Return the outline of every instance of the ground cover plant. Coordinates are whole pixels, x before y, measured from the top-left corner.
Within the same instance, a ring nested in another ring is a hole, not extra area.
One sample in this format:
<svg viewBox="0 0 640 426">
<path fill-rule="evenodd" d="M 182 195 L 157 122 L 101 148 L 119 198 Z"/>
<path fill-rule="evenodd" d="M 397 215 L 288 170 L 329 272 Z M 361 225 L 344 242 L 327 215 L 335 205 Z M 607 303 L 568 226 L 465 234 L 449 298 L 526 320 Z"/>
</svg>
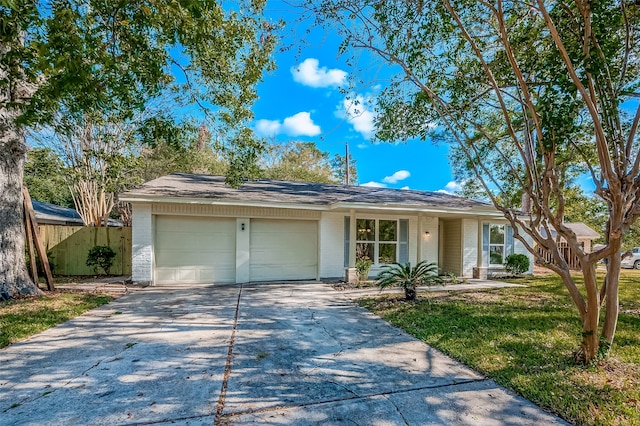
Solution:
<svg viewBox="0 0 640 426">
<path fill-rule="evenodd" d="M 24 339 L 30 336 L 45 330 L 81 314 L 88 310 L 107 303 L 112 300 L 111 296 L 104 294 L 60 293 L 51 293 L 41 297 L 27 297 L 0 302 L 0 348 Z"/>
<path fill-rule="evenodd" d="M 587 367 L 576 365 L 573 356 L 576 343 L 580 341 L 582 328 L 580 319 L 575 317 L 573 305 L 561 281 L 555 274 L 511 280 L 528 286 L 481 291 L 429 293 L 429 299 L 408 303 L 397 296 L 362 300 L 361 304 L 393 324 L 473 368 L 572 423 L 580 425 L 640 425 L 640 271 L 622 271 L 620 283 L 620 314 L 616 339 L 608 357 Z"/>
</svg>

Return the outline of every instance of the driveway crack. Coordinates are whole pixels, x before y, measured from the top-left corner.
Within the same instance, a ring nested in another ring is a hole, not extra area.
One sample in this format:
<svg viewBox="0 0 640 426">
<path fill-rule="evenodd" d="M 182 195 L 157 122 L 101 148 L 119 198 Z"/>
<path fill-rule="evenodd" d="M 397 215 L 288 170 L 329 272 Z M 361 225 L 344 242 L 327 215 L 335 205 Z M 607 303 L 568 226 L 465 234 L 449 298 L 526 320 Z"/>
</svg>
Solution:
<svg viewBox="0 0 640 426">
<path fill-rule="evenodd" d="M 311 320 L 312 320 L 320 327 L 321 327 L 325 334 L 328 336 L 337 343 L 340 348 L 339 352 L 334 353 L 334 357 L 337 357 L 341 355 L 344 350 L 344 348 L 342 342 L 335 337 L 335 336 L 330 333 L 321 321 L 315 318 L 315 312 L 309 307 L 306 308 L 310 312 L 311 316 Z"/>
<path fill-rule="evenodd" d="M 118 355 L 124 352 L 132 346 L 126 345 L 124 349 L 107 357 L 102 358 L 94 364 L 87 368 L 79 374 L 69 379 L 58 387 L 49 387 L 45 389 L 51 389 L 35 395 L 30 395 L 23 398 L 18 402 L 9 407 L 2 410 L 3 414 L 12 409 L 25 404 L 33 402 L 48 396 L 63 388 L 67 388 L 73 382 L 87 375 L 88 372 L 96 368 L 104 361 L 109 359 L 114 360 L 118 360 Z M 80 385 L 71 388 L 81 388 L 85 385 Z"/>
<path fill-rule="evenodd" d="M 458 382 L 432 386 L 422 386 L 369 394 L 358 395 L 349 397 L 333 398 L 292 405 L 281 405 L 252 410 L 243 411 L 239 411 L 220 417 L 220 421 L 229 419 L 233 416 L 236 417 L 248 414 L 256 415 L 257 414 L 275 412 L 282 410 L 311 407 L 346 401 L 354 401 L 378 397 L 382 397 L 389 401 L 396 409 L 406 424 L 409 424 L 398 408 L 388 397 L 397 394 L 402 394 L 424 390 L 431 390 L 441 388 L 453 387 L 469 383 L 486 381 L 489 379 L 473 379 L 457 381 Z M 215 424 L 221 424 L 216 422 Z"/>
<path fill-rule="evenodd" d="M 397 412 L 404 422 L 404 424 L 408 426 L 410 424 L 404 416 L 402 412 L 396 404 L 390 399 L 389 395 L 382 395 L 384 399 L 388 401 L 396 410 Z"/>
<path fill-rule="evenodd" d="M 239 308 L 243 287 L 240 283 L 234 318 L 232 332 L 230 338 L 228 351 L 220 394 L 216 408 L 214 424 L 220 424 L 222 417 L 228 384 L 229 377 L 231 372 L 232 364 L 233 348 L 235 340 L 239 313 Z"/>
</svg>

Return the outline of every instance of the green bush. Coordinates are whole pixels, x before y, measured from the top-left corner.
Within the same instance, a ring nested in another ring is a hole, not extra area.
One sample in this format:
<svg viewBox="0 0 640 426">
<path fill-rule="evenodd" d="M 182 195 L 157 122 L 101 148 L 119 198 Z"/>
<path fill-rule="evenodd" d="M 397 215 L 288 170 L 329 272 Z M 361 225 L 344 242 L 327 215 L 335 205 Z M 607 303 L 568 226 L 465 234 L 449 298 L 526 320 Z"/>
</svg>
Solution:
<svg viewBox="0 0 640 426">
<path fill-rule="evenodd" d="M 504 265 L 506 270 L 511 273 L 516 274 L 523 274 L 529 270 L 530 263 L 529 259 L 526 255 L 522 254 L 511 254 L 506 257 Z"/>
<path fill-rule="evenodd" d="M 113 260 L 116 255 L 116 252 L 108 246 L 95 246 L 89 250 L 86 263 L 87 266 L 93 266 L 96 274 L 98 273 L 98 267 L 102 268 L 105 274 L 109 275 L 109 270 L 113 263 Z"/>
<path fill-rule="evenodd" d="M 368 279 L 368 277 L 371 267 L 373 264 L 372 260 L 366 259 L 358 259 L 356 262 L 356 270 L 358 277 L 358 281 L 364 281 Z"/>
</svg>

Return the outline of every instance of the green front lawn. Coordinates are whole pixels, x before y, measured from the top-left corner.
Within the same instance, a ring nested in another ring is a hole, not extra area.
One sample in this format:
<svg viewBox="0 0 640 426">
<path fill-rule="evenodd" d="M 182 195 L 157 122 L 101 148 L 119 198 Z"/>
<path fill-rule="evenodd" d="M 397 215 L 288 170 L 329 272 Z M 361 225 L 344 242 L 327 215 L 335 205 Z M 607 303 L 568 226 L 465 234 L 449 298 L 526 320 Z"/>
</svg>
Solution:
<svg viewBox="0 0 640 426">
<path fill-rule="evenodd" d="M 59 324 L 83 313 L 88 310 L 107 303 L 112 300 L 111 296 L 103 294 L 61 293 L 53 293 L 40 297 L 31 297 L 8 301 L 0 302 L 0 348 L 23 339 Z"/>
<path fill-rule="evenodd" d="M 588 368 L 575 366 L 571 353 L 580 345 L 581 327 L 580 319 L 560 279 L 554 275 L 513 280 L 529 287 L 481 291 L 419 294 L 424 299 L 416 303 L 407 303 L 397 298 L 365 299 L 360 304 L 402 329 L 538 404 L 574 424 L 640 425 L 640 271 L 623 271 L 620 286 L 621 312 L 616 336 L 610 357 L 597 366 Z"/>
</svg>

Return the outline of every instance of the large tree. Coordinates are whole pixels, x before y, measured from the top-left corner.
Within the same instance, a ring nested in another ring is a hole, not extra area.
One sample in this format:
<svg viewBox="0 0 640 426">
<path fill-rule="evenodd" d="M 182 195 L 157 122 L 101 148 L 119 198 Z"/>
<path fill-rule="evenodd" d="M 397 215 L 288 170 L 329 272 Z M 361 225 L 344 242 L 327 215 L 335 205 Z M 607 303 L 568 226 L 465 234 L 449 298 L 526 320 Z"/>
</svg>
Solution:
<svg viewBox="0 0 640 426">
<path fill-rule="evenodd" d="M 378 139 L 387 140 L 434 137 L 454 142 L 454 161 L 467 172 L 465 178 L 477 180 L 515 230 L 515 237 L 535 255 L 534 243 L 553 253 L 553 262 L 547 266 L 560 275 L 582 319 L 582 346 L 576 353 L 576 360 L 586 363 L 607 352 L 614 338 L 618 314 L 618 288 L 622 239 L 640 214 L 640 163 L 638 129 L 640 110 L 637 91 L 640 84 L 640 4 L 629 0 L 575 1 L 447 0 L 428 2 L 353 0 L 321 0 L 304 4 L 320 23 L 333 23 L 344 38 L 343 51 L 367 51 L 370 55 L 359 55 L 359 63 L 365 63 L 374 56 L 387 64 L 391 80 L 378 100 Z M 563 224 L 567 189 L 572 187 L 575 174 L 588 173 L 596 186 L 595 195 L 608 206 L 604 248 L 585 254 L 573 232 Z M 580 259 L 585 287 L 580 288 L 557 247 L 563 239 Z M 596 275 L 596 262 L 608 257 L 608 272 L 603 280 Z M 558 239 L 551 237 L 550 226 L 558 230 Z M 599 324 L 601 310 L 605 310 L 603 325 Z"/>
<path fill-rule="evenodd" d="M 48 148 L 41 148 L 37 147 L 28 149 L 25 165 L 24 178 L 24 182 L 28 188 L 32 199 L 50 203 L 70 208 L 74 206 L 72 194 L 69 189 L 67 176 L 69 172 L 61 158 L 52 150 Z"/>
<path fill-rule="evenodd" d="M 329 152 L 321 151 L 315 143 L 291 140 L 283 143 L 273 142 L 267 145 L 260 161 L 262 169 L 262 176 L 268 179 L 314 182 L 323 183 L 344 183 L 345 167 L 345 157 L 336 153 L 332 159 Z M 356 161 L 350 157 L 350 184 L 357 182 Z"/>
<path fill-rule="evenodd" d="M 221 140 L 239 149 L 234 166 L 239 168 L 229 176 L 238 181 L 256 158 L 251 155 L 255 150 L 255 139 L 244 123 L 252 118 L 250 107 L 256 97 L 255 88 L 264 70 L 273 66 L 270 58 L 275 42 L 272 26 L 261 17 L 262 1 L 243 1 L 226 10 L 219 2 L 211 0 L 143 0 L 139 1 L 59 0 L 44 1 L 17 0 L 3 3 L 0 9 L 0 193 L 0 290 L 9 294 L 38 292 L 25 270 L 22 210 L 23 165 L 26 151 L 25 132 L 28 126 L 49 125 L 56 113 L 75 115 L 105 112 L 127 115 L 139 110 L 169 86 L 182 96 L 184 102 L 201 107 Z"/>
</svg>

